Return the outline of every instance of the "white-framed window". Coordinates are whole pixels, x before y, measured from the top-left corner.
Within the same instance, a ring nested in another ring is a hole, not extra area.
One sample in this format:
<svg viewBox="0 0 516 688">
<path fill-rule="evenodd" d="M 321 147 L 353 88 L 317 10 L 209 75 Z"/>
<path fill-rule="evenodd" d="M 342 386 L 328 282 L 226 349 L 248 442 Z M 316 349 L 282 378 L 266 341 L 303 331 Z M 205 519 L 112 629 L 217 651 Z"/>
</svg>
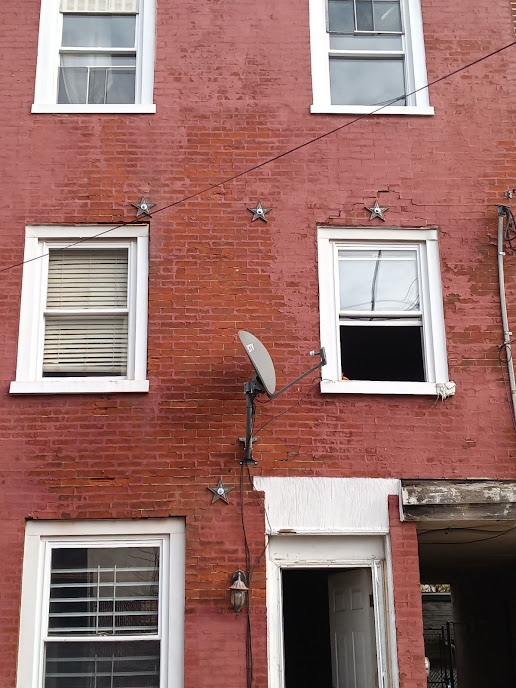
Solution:
<svg viewBox="0 0 516 688">
<path fill-rule="evenodd" d="M 26 228 L 16 380 L 11 383 L 10 393 L 68 393 L 147 392 L 149 387 L 146 377 L 147 355 L 148 235 L 148 225 L 133 225 L 110 230 L 107 226 L 91 225 L 86 227 L 30 226 Z"/>
<path fill-rule="evenodd" d="M 153 102 L 155 11 L 155 0 L 42 0 L 41 9 L 35 96 L 32 113 L 152 113 L 156 111 Z"/>
<path fill-rule="evenodd" d="M 435 112 L 429 105 L 422 20 L 420 0 L 309 0 L 313 101 L 311 113 L 345 113 L 368 114 L 385 105 L 377 114 L 398 114 L 431 115 Z"/>
<path fill-rule="evenodd" d="M 448 375 L 437 235 L 436 229 L 380 229 L 323 227 L 318 233 L 321 341 L 326 350 L 328 363 L 323 369 L 322 392 L 343 393 L 429 394 L 445 397 L 454 393 L 455 385 L 449 381 Z"/>
<path fill-rule="evenodd" d="M 22 589 L 17 688 L 106 688 L 114 686 L 145 686 L 149 688 L 183 688 L 184 576 L 185 540 L 184 522 L 180 519 L 150 519 L 143 521 L 29 521 L 26 526 Z"/>
</svg>

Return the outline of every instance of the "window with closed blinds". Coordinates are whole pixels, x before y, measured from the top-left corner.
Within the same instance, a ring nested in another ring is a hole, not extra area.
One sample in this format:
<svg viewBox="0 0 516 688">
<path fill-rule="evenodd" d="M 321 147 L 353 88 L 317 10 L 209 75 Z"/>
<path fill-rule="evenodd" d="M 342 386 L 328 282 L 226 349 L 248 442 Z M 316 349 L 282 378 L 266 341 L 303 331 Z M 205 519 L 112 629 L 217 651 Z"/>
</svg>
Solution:
<svg viewBox="0 0 516 688">
<path fill-rule="evenodd" d="M 43 360 L 43 377 L 91 376 L 125 376 L 127 372 L 128 350 L 128 248 L 120 248 L 68 249 L 49 249 L 49 259 L 46 307 L 44 313 L 45 326 Z"/>
</svg>

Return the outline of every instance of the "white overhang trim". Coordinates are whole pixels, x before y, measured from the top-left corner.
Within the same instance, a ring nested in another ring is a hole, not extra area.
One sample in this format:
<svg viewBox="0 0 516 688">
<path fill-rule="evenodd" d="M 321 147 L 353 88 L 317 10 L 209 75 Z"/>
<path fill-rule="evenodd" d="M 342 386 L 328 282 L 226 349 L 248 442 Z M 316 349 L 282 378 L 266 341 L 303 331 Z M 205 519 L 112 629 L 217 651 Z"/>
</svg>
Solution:
<svg viewBox="0 0 516 688">
<path fill-rule="evenodd" d="M 399 495 L 400 490 L 399 479 L 347 478 L 330 478 L 308 477 L 304 478 L 276 477 L 258 477 L 254 478 L 254 485 L 257 490 L 265 492 L 265 507 L 267 511 L 267 534 L 276 534 L 332 535 L 339 534 L 380 534 L 389 532 L 388 499 L 389 494 Z"/>
</svg>

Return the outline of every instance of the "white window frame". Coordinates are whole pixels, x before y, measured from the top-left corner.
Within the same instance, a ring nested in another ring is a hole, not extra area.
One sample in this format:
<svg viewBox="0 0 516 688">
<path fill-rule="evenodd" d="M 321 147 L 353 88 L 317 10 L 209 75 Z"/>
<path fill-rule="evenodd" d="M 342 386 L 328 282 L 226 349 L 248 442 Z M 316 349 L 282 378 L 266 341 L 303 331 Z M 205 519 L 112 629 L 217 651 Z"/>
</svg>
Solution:
<svg viewBox="0 0 516 688">
<path fill-rule="evenodd" d="M 398 688 L 397 658 L 394 627 L 394 604 L 390 544 L 387 535 L 329 535 L 325 537 L 286 535 L 269 537 L 267 565 L 267 606 L 269 653 L 269 688 L 285 688 L 282 570 L 287 569 L 324 569 L 328 570 L 365 567 L 371 570 L 374 600 L 377 657 L 381 688 Z M 374 552 L 381 544 L 384 556 L 376 557 Z"/>
<path fill-rule="evenodd" d="M 39 35 L 34 104 L 32 106 L 32 113 L 118 113 L 122 114 L 143 113 L 156 113 L 156 107 L 153 103 L 155 34 L 155 0 L 141 0 L 136 22 L 136 67 L 135 104 L 57 104 L 58 82 L 63 16 L 60 10 L 60 0 L 41 0 Z"/>
<path fill-rule="evenodd" d="M 148 245 L 149 229 L 147 225 L 134 225 L 110 229 L 105 225 L 90 225 L 82 227 L 38 226 L 27 226 L 26 233 L 22 287 L 16 380 L 11 382 L 10 393 L 20 394 L 148 392 L 147 366 L 148 272 Z M 63 248 L 78 241 L 77 247 L 88 248 L 114 248 L 127 247 L 129 251 L 128 298 L 129 322 L 127 375 L 109 377 L 42 377 L 44 335 L 44 314 L 46 299 L 49 248 Z"/>
<path fill-rule="evenodd" d="M 320 227 L 318 233 L 318 255 L 321 345 L 325 347 L 328 363 L 322 370 L 321 393 L 376 394 L 409 394 L 447 397 L 455 393 L 455 384 L 449 381 L 448 373 L 438 245 L 437 229 L 359 228 Z M 376 247 L 380 244 L 384 249 L 417 245 L 419 249 L 419 272 L 422 308 L 423 332 L 423 361 L 426 374 L 426 382 L 342 380 L 340 357 L 340 339 L 337 258 L 338 248 Z"/>
<path fill-rule="evenodd" d="M 313 101 L 310 112 L 317 113 L 369 114 L 377 110 L 379 115 L 434 115 L 434 108 L 429 105 L 426 65 L 422 17 L 420 0 L 401 0 L 402 21 L 404 28 L 405 81 L 407 93 L 414 93 L 409 97 L 407 105 L 393 105 L 384 107 L 364 105 L 335 105 L 331 104 L 329 59 L 330 55 L 341 55 L 371 57 L 386 55 L 385 51 L 375 52 L 330 50 L 330 34 L 327 30 L 327 0 L 309 0 L 311 56 Z"/>
<path fill-rule="evenodd" d="M 43 688 L 45 631 L 47 627 L 51 551 L 53 547 L 118 546 L 159 546 L 163 555 L 160 567 L 160 614 L 159 631 L 155 638 L 161 640 L 160 688 L 183 688 L 185 545 L 185 525 L 183 519 L 148 519 L 140 521 L 29 521 L 26 525 L 23 570 L 17 684 L 17 688 Z"/>
</svg>

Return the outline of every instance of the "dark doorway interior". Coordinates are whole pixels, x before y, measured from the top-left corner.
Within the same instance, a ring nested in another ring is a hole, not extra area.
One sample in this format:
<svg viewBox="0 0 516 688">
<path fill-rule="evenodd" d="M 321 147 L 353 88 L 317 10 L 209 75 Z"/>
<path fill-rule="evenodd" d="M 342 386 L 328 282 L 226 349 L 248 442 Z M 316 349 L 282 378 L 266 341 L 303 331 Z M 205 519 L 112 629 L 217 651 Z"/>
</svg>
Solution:
<svg viewBox="0 0 516 688">
<path fill-rule="evenodd" d="M 283 570 L 283 610 L 286 688 L 332 688 L 331 654 L 330 648 L 329 611 L 328 588 L 328 570 L 315 569 L 303 570 Z"/>
</svg>

